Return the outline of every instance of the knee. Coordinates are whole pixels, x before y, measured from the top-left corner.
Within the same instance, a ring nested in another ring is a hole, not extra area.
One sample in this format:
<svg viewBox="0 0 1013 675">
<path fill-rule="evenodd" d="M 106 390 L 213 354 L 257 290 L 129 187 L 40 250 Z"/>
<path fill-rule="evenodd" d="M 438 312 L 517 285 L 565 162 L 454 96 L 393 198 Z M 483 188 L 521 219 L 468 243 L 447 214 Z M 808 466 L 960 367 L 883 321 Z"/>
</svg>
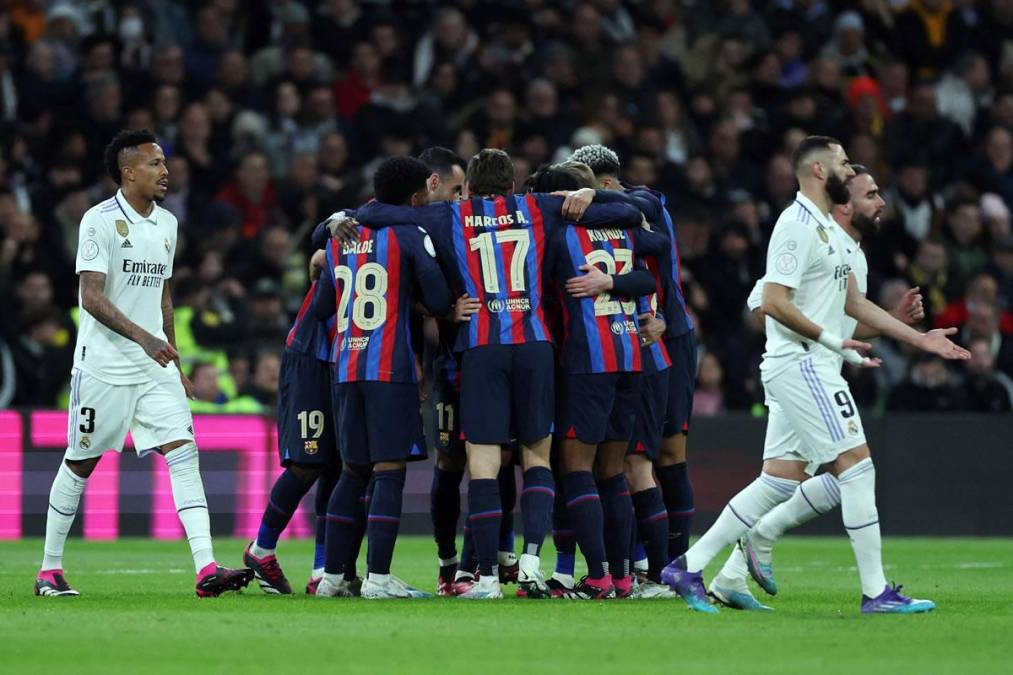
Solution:
<svg viewBox="0 0 1013 675">
<path fill-rule="evenodd" d="M 678 432 L 675 436 L 664 439 L 659 454 L 658 464 L 664 466 L 686 462 L 687 455 L 686 450 L 686 435 Z"/>
<path fill-rule="evenodd" d="M 322 473 L 322 468 L 318 466 L 292 463 L 287 467 L 289 471 L 301 481 L 307 484 L 310 484 L 316 481 Z"/>
<path fill-rule="evenodd" d="M 368 465 L 362 465 L 349 463 L 345 462 L 342 470 L 350 475 L 355 477 L 364 482 L 368 481 L 372 472 L 372 467 Z"/>
<path fill-rule="evenodd" d="M 101 458 L 97 457 L 83 460 L 78 460 L 64 459 L 65 463 L 72 473 L 81 478 L 88 478 L 94 470 Z"/>
</svg>

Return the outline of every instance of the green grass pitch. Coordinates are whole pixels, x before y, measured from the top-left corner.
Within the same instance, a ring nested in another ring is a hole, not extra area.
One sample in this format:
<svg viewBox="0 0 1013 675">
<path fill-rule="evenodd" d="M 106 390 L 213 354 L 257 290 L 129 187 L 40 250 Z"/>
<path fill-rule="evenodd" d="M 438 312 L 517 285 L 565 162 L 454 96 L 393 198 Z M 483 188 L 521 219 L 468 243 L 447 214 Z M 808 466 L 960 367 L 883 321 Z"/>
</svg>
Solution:
<svg viewBox="0 0 1013 675">
<path fill-rule="evenodd" d="M 581 602 L 520 600 L 512 597 L 500 602 L 469 602 L 457 600 L 373 601 L 267 596 L 255 587 L 232 597 L 199 600 L 193 596 L 193 569 L 184 543 L 129 540 L 105 543 L 69 541 L 66 562 L 69 579 L 84 595 L 79 598 L 37 598 L 32 595 L 33 578 L 41 557 L 41 540 L 0 543 L 0 673 L 183 673 L 370 673 L 667 673 L 754 673 L 824 675 L 828 673 L 1013 673 L 1013 539 L 886 539 L 887 577 L 901 581 L 914 596 L 934 599 L 940 607 L 930 615 L 862 617 L 858 611 L 858 581 L 847 539 L 832 539 L 788 538 L 774 553 L 781 595 L 771 601 L 777 612 L 760 615 L 723 610 L 717 617 L 691 613 L 680 600 Z M 435 550 L 427 537 L 404 537 L 398 544 L 393 572 L 428 591 L 435 583 Z M 301 589 L 311 563 L 311 541 L 282 541 L 278 554 L 291 581 Z M 245 542 L 218 539 L 215 550 L 221 563 L 238 565 Z M 545 551 L 546 568 L 554 557 Z"/>
</svg>

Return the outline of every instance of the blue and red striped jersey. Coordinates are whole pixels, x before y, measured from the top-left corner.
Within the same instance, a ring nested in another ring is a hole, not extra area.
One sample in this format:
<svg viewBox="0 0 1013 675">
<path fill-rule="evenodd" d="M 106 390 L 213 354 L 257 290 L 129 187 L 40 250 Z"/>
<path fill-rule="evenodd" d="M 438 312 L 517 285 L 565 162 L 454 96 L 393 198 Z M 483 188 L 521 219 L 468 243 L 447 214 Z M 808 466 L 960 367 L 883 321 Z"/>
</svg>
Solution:
<svg viewBox="0 0 1013 675">
<path fill-rule="evenodd" d="M 653 228 L 664 233 L 669 238 L 670 246 L 666 254 L 653 257 L 655 261 L 648 260 L 648 266 L 659 280 L 659 304 L 667 325 L 665 338 L 680 336 L 694 329 L 693 319 L 687 308 L 687 304 L 681 286 L 681 262 L 674 222 L 667 208 L 665 194 L 648 188 L 641 187 L 628 190 L 634 196 L 646 194 L 652 196 L 659 202 L 659 209 L 655 218 L 648 216 L 648 220 Z"/>
<path fill-rule="evenodd" d="M 663 340 L 659 340 L 649 345 L 641 347 L 643 370 L 644 374 L 663 371 L 671 367 L 671 360 Z M 655 291 L 648 296 L 642 296 L 637 299 L 637 309 L 638 315 L 650 314 L 655 317 L 658 307 L 658 296 L 661 291 L 658 288 L 659 279 L 657 274 L 652 271 L 652 277 L 655 281 Z M 653 257 L 647 257 L 646 261 L 649 269 Z"/>
<path fill-rule="evenodd" d="M 555 254 L 553 268 L 559 289 L 564 331 L 561 360 L 562 366 L 567 373 L 582 374 L 638 371 L 642 370 L 638 324 L 635 300 L 625 299 L 604 293 L 592 298 L 575 298 L 564 290 L 565 280 L 584 274 L 578 269 L 585 264 L 597 264 L 608 274 L 624 274 L 632 271 L 634 262 L 634 244 L 628 231 L 617 229 L 591 230 L 567 226 L 560 236 L 560 241 L 554 243 Z"/>
<path fill-rule="evenodd" d="M 543 306 L 543 280 L 547 238 L 566 225 L 560 212 L 564 198 L 531 193 L 522 195 L 506 195 L 488 199 L 477 198 L 456 202 L 442 202 L 415 209 L 370 203 L 359 209 L 355 217 L 360 223 L 389 222 L 409 222 L 425 228 L 433 238 L 439 259 L 453 286 L 481 301 L 481 310 L 458 328 L 455 350 L 460 352 L 485 345 L 551 341 Z M 579 225 L 594 228 L 633 228 L 641 222 L 642 216 L 636 208 L 627 204 L 591 204 Z"/>
<path fill-rule="evenodd" d="M 332 350 L 336 329 L 336 321 L 334 317 L 326 321 L 322 321 L 308 311 L 312 303 L 318 281 L 314 280 L 303 300 L 294 322 L 287 336 L 285 344 L 286 348 L 298 353 L 312 355 L 322 361 L 332 361 Z"/>
<path fill-rule="evenodd" d="M 411 328 L 412 301 L 417 291 L 427 310 L 437 315 L 446 314 L 450 305 L 450 293 L 433 253 L 427 235 L 416 227 L 384 227 L 372 228 L 359 226 L 359 240 L 344 245 L 330 239 L 326 249 L 327 263 L 321 275 L 313 301 L 313 312 L 320 318 L 337 317 L 334 353 L 336 382 L 371 381 L 417 383 Z"/>
</svg>

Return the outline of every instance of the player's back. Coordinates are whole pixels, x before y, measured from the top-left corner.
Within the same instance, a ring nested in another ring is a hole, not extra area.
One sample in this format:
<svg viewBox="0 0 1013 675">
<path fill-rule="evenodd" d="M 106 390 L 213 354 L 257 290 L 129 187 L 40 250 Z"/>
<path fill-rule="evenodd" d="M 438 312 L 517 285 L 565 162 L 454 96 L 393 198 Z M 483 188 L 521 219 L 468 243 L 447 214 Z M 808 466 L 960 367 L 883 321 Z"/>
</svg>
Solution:
<svg viewBox="0 0 1013 675">
<path fill-rule="evenodd" d="M 562 288 L 566 280 L 583 274 L 579 267 L 588 264 L 598 265 L 607 274 L 627 274 L 634 269 L 634 243 L 630 231 L 620 229 L 590 230 L 569 225 L 560 231 L 552 241 L 551 251 L 554 274 L 559 288 L 559 299 L 563 313 L 564 339 L 562 350 L 563 368 L 570 373 L 598 373 L 638 371 L 642 368 L 635 300 L 620 298 L 606 292 L 592 298 L 576 298 Z"/>
<path fill-rule="evenodd" d="M 327 252 L 328 268 L 325 272 L 336 290 L 335 378 L 338 382 L 371 381 L 412 383 L 417 381 L 410 328 L 411 300 L 416 287 L 414 261 L 421 255 L 431 255 L 425 248 L 425 235 L 415 227 L 401 226 L 372 228 L 359 226 L 359 240 L 343 245 L 331 239 Z"/>
<path fill-rule="evenodd" d="M 177 233 L 177 220 L 171 213 L 155 204 L 148 216 L 142 216 L 133 209 L 121 192 L 89 209 L 81 220 L 76 272 L 97 272 L 105 275 L 104 294 L 115 307 L 147 332 L 160 339 L 166 339 L 162 324 L 161 300 L 165 283 L 172 275 Z M 162 368 L 144 353 L 140 345 L 105 327 L 82 307 L 80 324 L 75 352 L 75 366 L 111 384 L 129 384 L 176 376 L 175 366 Z"/>
<path fill-rule="evenodd" d="M 309 311 L 319 280 L 314 280 L 306 294 L 291 328 L 286 338 L 285 345 L 286 350 L 292 351 L 300 354 L 312 356 L 322 361 L 332 361 L 334 356 L 334 346 L 337 329 L 336 316 L 325 322 L 318 319 Z"/>
<path fill-rule="evenodd" d="M 536 341 L 551 341 L 550 334 L 545 322 L 542 300 L 546 232 L 541 205 L 533 194 L 499 196 L 492 199 L 473 198 L 452 204 L 453 223 L 450 229 L 456 272 L 465 292 L 481 301 L 481 307 L 466 329 L 458 330 L 457 349 L 461 351 L 479 346 L 497 344 L 519 344 Z"/>
</svg>

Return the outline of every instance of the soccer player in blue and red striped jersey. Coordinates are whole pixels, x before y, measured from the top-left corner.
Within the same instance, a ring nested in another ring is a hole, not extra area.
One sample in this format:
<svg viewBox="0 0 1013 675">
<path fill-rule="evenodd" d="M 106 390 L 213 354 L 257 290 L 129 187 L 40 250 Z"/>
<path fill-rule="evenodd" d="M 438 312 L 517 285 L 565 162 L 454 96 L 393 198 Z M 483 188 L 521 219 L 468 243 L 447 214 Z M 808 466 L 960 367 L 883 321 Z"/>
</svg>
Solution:
<svg viewBox="0 0 1013 675">
<path fill-rule="evenodd" d="M 557 429 L 562 434 L 561 453 L 565 498 L 574 534 L 588 563 L 588 576 L 565 596 L 586 599 L 631 595 L 633 585 L 628 569 L 633 509 L 624 470 L 624 459 L 636 415 L 642 361 L 636 297 L 652 293 L 656 284 L 645 266 L 635 267 L 635 257 L 666 251 L 668 243 L 664 236 L 647 230 L 591 230 L 567 227 L 552 241 L 553 276 L 557 283 L 565 333 L 562 348 L 562 371 L 557 411 Z M 572 175 L 577 187 L 585 186 L 594 178 L 586 167 L 561 165 L 540 171 L 532 181 L 534 189 L 556 188 L 562 176 Z"/>
<path fill-rule="evenodd" d="M 686 448 L 696 375 L 697 349 L 693 319 L 689 312 L 681 286 L 681 265 L 674 223 L 668 211 L 664 195 L 646 188 L 636 188 L 629 191 L 635 196 L 653 196 L 661 206 L 653 225 L 662 229 L 671 241 L 668 255 L 658 256 L 647 263 L 661 281 L 660 306 L 666 325 L 663 344 L 672 364 L 669 374 L 668 393 L 663 416 L 664 425 L 660 447 L 654 467 L 668 517 L 668 560 L 682 555 L 688 547 L 690 526 L 694 509 L 694 495 L 687 471 Z M 627 190 L 620 181 L 620 164 L 615 153 L 602 145 L 590 145 L 578 149 L 570 159 L 586 163 L 592 170 L 600 186 L 607 190 Z"/>
<path fill-rule="evenodd" d="M 390 574 L 390 566 L 400 521 L 406 460 L 420 452 L 421 414 L 411 327 L 412 307 L 416 294 L 430 314 L 442 316 L 450 309 L 450 291 L 435 259 L 435 252 L 427 234 L 414 226 L 357 226 L 357 239 L 344 243 L 328 241 L 327 260 L 312 303 L 312 312 L 321 319 L 336 316 L 334 405 L 343 470 L 328 506 L 327 551 L 324 577 L 318 588 L 318 596 L 338 595 L 341 568 L 353 545 L 357 511 L 371 477 L 373 485 L 367 520 L 368 574 L 360 589 L 363 598 L 401 598 L 426 596 Z M 395 157 L 382 162 L 374 176 L 374 194 L 381 203 L 415 206 L 428 202 L 426 180 L 431 172 L 415 158 Z"/>
<path fill-rule="evenodd" d="M 554 399 L 553 352 L 542 301 L 544 264 L 548 237 L 565 225 L 564 213 L 568 198 L 546 195 L 514 195 L 513 165 L 506 152 L 487 148 L 472 158 L 467 167 L 464 202 L 434 204 L 420 209 L 395 209 L 372 202 L 356 213 L 360 222 L 412 222 L 424 227 L 433 238 L 441 265 L 454 285 L 481 301 L 480 310 L 458 331 L 456 351 L 462 352 L 462 423 L 471 478 L 469 489 L 469 523 L 479 559 L 480 582 L 460 598 L 502 598 L 497 566 L 497 543 L 502 515 L 497 477 L 501 466 L 500 446 L 515 438 L 521 443 L 525 494 L 540 497 L 524 516 L 525 550 L 537 550 L 548 526 L 554 486 L 548 464 Z M 632 205 L 591 205 L 580 224 L 592 227 L 632 228 L 641 224 L 642 216 Z M 528 569 L 529 595 L 538 596 L 547 590 L 537 568 Z"/>
<path fill-rule="evenodd" d="M 289 522 L 301 500 L 316 482 L 317 486 L 315 503 L 317 519 L 314 563 L 306 593 L 313 593 L 323 573 L 323 562 L 326 504 L 340 472 L 331 407 L 330 358 L 336 321 L 322 322 L 308 312 L 325 259 L 324 251 L 317 251 L 310 260 L 310 275 L 313 281 L 286 339 L 279 376 L 277 421 L 280 458 L 284 470 L 273 485 L 257 536 L 244 551 L 244 563 L 253 570 L 262 589 L 271 594 L 292 594 L 292 589 L 275 556 L 278 538 Z"/>
</svg>

